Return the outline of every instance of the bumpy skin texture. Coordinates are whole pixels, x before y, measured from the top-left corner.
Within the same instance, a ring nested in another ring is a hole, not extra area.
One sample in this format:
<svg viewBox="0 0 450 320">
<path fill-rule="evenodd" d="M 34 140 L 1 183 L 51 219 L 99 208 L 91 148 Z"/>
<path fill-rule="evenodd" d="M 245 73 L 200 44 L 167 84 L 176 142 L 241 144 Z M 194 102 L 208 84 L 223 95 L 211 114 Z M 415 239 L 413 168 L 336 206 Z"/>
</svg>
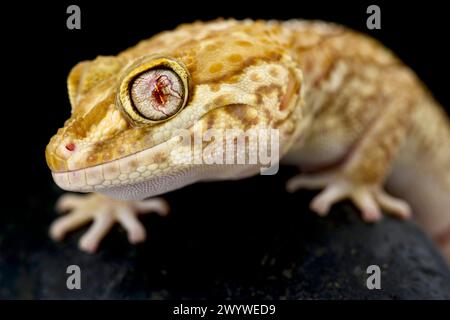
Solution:
<svg viewBox="0 0 450 320">
<path fill-rule="evenodd" d="M 383 192 L 383 184 L 394 194 L 408 201 L 414 214 L 450 257 L 450 155 L 449 151 L 450 131 L 448 117 L 412 72 L 388 50 L 372 39 L 338 25 L 321 22 L 293 21 L 253 21 L 218 20 L 213 22 L 183 25 L 172 31 L 163 32 L 113 57 L 102 57 L 76 65 L 69 75 L 68 84 L 72 115 L 47 146 L 46 157 L 56 183 L 64 189 L 73 191 L 98 192 L 123 200 L 138 200 L 161 194 L 201 180 L 240 179 L 260 172 L 258 165 L 215 165 L 175 163 L 175 159 L 186 154 L 191 146 L 183 144 L 175 133 L 180 128 L 188 129 L 192 134 L 197 130 L 274 128 L 280 131 L 280 155 L 285 163 L 297 165 L 304 173 L 288 182 L 287 189 L 292 192 L 301 187 L 325 189 L 311 202 L 312 209 L 325 216 L 332 204 L 344 198 L 350 198 L 361 211 L 364 220 L 371 222 L 381 219 L 381 209 L 405 219 L 412 213 L 409 204 Z M 157 124 L 134 126 L 117 105 L 118 86 L 124 74 L 136 60 L 153 54 L 168 57 L 184 64 L 191 77 L 189 100 L 185 108 L 173 118 Z M 68 231 L 90 219 L 81 219 L 78 202 L 63 208 L 76 211 L 52 225 L 52 234 L 60 238 Z M 104 218 L 108 223 L 99 223 L 90 243 L 81 247 L 93 252 L 112 221 Z M 91 211 L 92 220 L 109 214 L 102 209 L 101 215 Z M 102 197 L 97 208 L 105 208 L 108 200 Z M 131 218 L 136 229 L 140 222 Z M 133 217 L 133 210 L 128 210 L 128 218 Z M 133 228 L 128 228 L 130 234 L 133 239 Z"/>
</svg>

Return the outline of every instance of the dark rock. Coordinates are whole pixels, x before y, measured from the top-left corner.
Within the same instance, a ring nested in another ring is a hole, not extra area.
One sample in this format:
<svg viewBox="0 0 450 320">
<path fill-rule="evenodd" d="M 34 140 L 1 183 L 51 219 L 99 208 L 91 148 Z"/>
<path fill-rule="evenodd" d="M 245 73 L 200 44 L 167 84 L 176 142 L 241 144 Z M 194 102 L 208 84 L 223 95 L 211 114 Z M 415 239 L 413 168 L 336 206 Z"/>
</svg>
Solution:
<svg viewBox="0 0 450 320">
<path fill-rule="evenodd" d="M 381 223 L 370 225 L 363 223 L 354 207 L 348 201 L 335 206 L 329 218 L 319 218 L 308 210 L 309 201 L 315 193 L 299 192 L 291 195 L 284 192 L 284 180 L 295 172 L 288 168 L 284 174 L 271 177 L 262 176 L 242 181 L 195 185 L 167 195 L 172 211 L 170 217 L 147 216 L 143 218 L 149 235 L 148 242 L 137 246 L 128 245 L 123 229 L 116 227 L 106 238 L 97 254 L 89 255 L 78 251 L 77 241 L 85 229 L 72 234 L 63 243 L 54 243 L 47 236 L 48 225 L 55 217 L 52 206 L 60 192 L 53 186 L 36 191 L 19 204 L 4 211 L 0 223 L 0 298 L 69 299 L 199 299 L 208 298 L 231 299 L 450 299 L 450 271 L 432 243 L 415 224 L 385 217 Z M 68 290 L 66 286 L 66 267 L 73 264 L 79 265 L 82 272 L 82 290 Z M 374 263 L 382 269 L 381 290 L 368 290 L 366 286 L 366 268 Z"/>
</svg>

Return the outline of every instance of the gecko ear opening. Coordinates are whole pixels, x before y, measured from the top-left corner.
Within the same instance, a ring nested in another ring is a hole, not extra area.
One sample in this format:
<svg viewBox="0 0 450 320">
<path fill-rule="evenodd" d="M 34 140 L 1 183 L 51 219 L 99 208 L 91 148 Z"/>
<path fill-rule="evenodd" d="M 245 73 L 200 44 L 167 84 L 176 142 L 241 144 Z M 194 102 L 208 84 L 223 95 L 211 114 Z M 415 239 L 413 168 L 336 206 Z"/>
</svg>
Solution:
<svg viewBox="0 0 450 320">
<path fill-rule="evenodd" d="M 132 125 L 147 125 L 156 124 L 170 119 L 177 115 L 186 105 L 188 101 L 190 91 L 191 81 L 190 75 L 186 67 L 180 62 L 168 57 L 151 55 L 153 56 L 147 56 L 136 61 L 125 71 L 120 81 L 116 99 L 118 106 Z"/>
</svg>

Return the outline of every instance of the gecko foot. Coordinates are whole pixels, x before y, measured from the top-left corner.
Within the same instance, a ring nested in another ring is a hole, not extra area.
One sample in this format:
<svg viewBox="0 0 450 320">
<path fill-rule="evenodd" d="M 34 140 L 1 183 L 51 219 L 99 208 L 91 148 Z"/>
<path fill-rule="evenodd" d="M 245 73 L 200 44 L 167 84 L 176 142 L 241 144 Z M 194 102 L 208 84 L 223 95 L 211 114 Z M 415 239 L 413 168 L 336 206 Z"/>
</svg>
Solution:
<svg viewBox="0 0 450 320">
<path fill-rule="evenodd" d="M 86 195 L 80 195 L 68 193 L 61 196 L 56 204 L 56 210 L 60 213 L 70 211 L 69 213 L 53 222 L 50 228 L 50 235 L 53 239 L 58 241 L 62 240 L 67 233 L 78 228 L 92 220 L 93 222 L 90 228 L 81 238 L 79 242 L 79 246 L 81 250 L 91 253 L 96 251 L 101 241 L 116 222 L 119 222 L 127 231 L 129 242 L 134 244 L 145 241 L 146 237 L 146 231 L 142 223 L 138 220 L 137 215 L 151 212 L 155 212 L 161 215 L 166 215 L 170 209 L 167 204 L 162 198 L 157 198 L 140 201 L 127 201 L 115 200 L 99 194 L 93 193 Z"/>
<path fill-rule="evenodd" d="M 319 215 L 323 216 L 327 215 L 332 205 L 344 199 L 351 199 L 352 201 L 361 212 L 362 218 L 365 222 L 375 222 L 381 219 L 382 216 L 381 209 L 392 215 L 405 220 L 411 216 L 411 210 L 408 204 L 404 201 L 393 197 L 388 194 L 378 185 L 356 184 L 345 177 L 335 173 L 328 173 L 326 174 L 300 175 L 290 179 L 286 185 L 287 191 L 294 192 L 298 189 L 302 188 L 309 189 L 314 189 L 325 188 L 310 202 L 310 208 Z"/>
</svg>

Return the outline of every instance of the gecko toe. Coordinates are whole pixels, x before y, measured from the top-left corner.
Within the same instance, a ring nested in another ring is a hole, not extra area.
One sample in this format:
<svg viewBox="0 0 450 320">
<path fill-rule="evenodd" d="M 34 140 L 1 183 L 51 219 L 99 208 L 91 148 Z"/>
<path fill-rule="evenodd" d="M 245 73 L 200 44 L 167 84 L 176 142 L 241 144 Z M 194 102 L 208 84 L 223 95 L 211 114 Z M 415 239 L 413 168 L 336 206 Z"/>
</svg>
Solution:
<svg viewBox="0 0 450 320">
<path fill-rule="evenodd" d="M 160 198 L 153 198 L 148 200 L 138 201 L 134 202 L 133 206 L 138 213 L 143 214 L 154 212 L 161 216 L 165 216 L 168 215 L 170 208 L 168 204 L 164 199 Z"/>
<path fill-rule="evenodd" d="M 382 190 L 376 193 L 376 198 L 381 207 L 388 213 L 392 215 L 401 219 L 409 219 L 411 216 L 411 208 L 408 203 L 400 199 L 391 196 Z"/>
<path fill-rule="evenodd" d="M 382 214 L 379 205 L 376 201 L 373 194 L 370 189 L 371 188 L 365 187 L 361 187 L 356 189 L 353 193 L 350 194 L 350 198 L 361 212 L 361 216 L 364 222 L 373 223 L 378 221 L 382 218 Z"/>
<path fill-rule="evenodd" d="M 61 214 L 74 209 L 79 205 L 81 201 L 83 201 L 84 197 L 80 195 L 70 193 L 66 193 L 61 196 L 57 201 L 55 205 L 55 209 L 58 213 L 62 213 Z"/>
<path fill-rule="evenodd" d="M 114 218 L 111 212 L 104 210 L 107 208 L 102 208 L 95 217 L 92 225 L 86 233 L 81 237 L 79 244 L 80 249 L 89 253 L 92 253 L 96 251 L 101 241 L 107 234 L 114 224 Z"/>
<path fill-rule="evenodd" d="M 310 203 L 310 209 L 315 212 L 320 216 L 326 216 L 330 210 L 332 205 L 344 199 L 349 199 L 354 203 L 361 213 L 361 217 L 365 222 L 372 223 L 376 222 L 382 219 L 383 215 L 382 210 L 389 214 L 402 219 L 408 219 L 411 215 L 411 210 L 408 204 L 404 201 L 393 197 L 389 195 L 376 184 L 370 185 L 360 184 L 353 181 L 342 175 L 327 173 L 329 174 L 309 175 L 302 175 L 295 177 L 288 181 L 287 186 L 288 191 L 294 191 L 298 188 L 317 188 L 324 185 L 325 189 L 318 194 Z"/>
<path fill-rule="evenodd" d="M 338 184 L 331 184 L 311 201 L 310 208 L 318 214 L 318 215 L 323 216 L 327 215 L 330 209 L 333 204 L 338 202 L 344 198 L 346 194 L 346 191 L 344 187 Z"/>
<path fill-rule="evenodd" d="M 57 219 L 51 224 L 49 233 L 51 238 L 57 241 L 59 241 L 63 239 L 67 233 L 76 229 L 80 227 L 89 222 L 91 215 L 86 211 L 82 209 L 76 209 L 64 216 Z"/>
<path fill-rule="evenodd" d="M 64 195 L 59 202 L 59 209 L 68 209 L 72 211 L 57 219 L 51 226 L 49 232 L 51 238 L 58 241 L 63 239 L 66 234 L 88 223 L 92 220 L 93 222 L 87 232 L 83 235 L 79 241 L 79 248 L 83 251 L 90 253 L 95 252 L 103 239 L 111 229 L 113 225 L 117 222 L 124 227 L 127 232 L 129 242 L 133 244 L 139 243 L 145 241 L 147 237 L 145 228 L 137 217 L 140 214 L 151 212 L 155 212 L 162 216 L 169 212 L 169 206 L 163 199 L 159 198 L 151 199 L 143 201 L 123 201 L 111 199 L 98 194 L 90 194 L 85 196 L 71 195 Z"/>
<path fill-rule="evenodd" d="M 135 244 L 142 242 L 146 240 L 146 231 L 144 227 L 141 222 L 137 219 L 136 214 L 130 207 L 122 206 L 116 209 L 117 219 L 127 232 L 129 241 L 130 243 Z"/>
<path fill-rule="evenodd" d="M 335 174 L 326 173 L 328 174 L 301 174 L 292 178 L 287 181 L 286 186 L 286 190 L 291 193 L 292 193 L 302 188 L 307 189 L 317 189 L 322 188 L 327 186 L 333 178 Z"/>
</svg>

